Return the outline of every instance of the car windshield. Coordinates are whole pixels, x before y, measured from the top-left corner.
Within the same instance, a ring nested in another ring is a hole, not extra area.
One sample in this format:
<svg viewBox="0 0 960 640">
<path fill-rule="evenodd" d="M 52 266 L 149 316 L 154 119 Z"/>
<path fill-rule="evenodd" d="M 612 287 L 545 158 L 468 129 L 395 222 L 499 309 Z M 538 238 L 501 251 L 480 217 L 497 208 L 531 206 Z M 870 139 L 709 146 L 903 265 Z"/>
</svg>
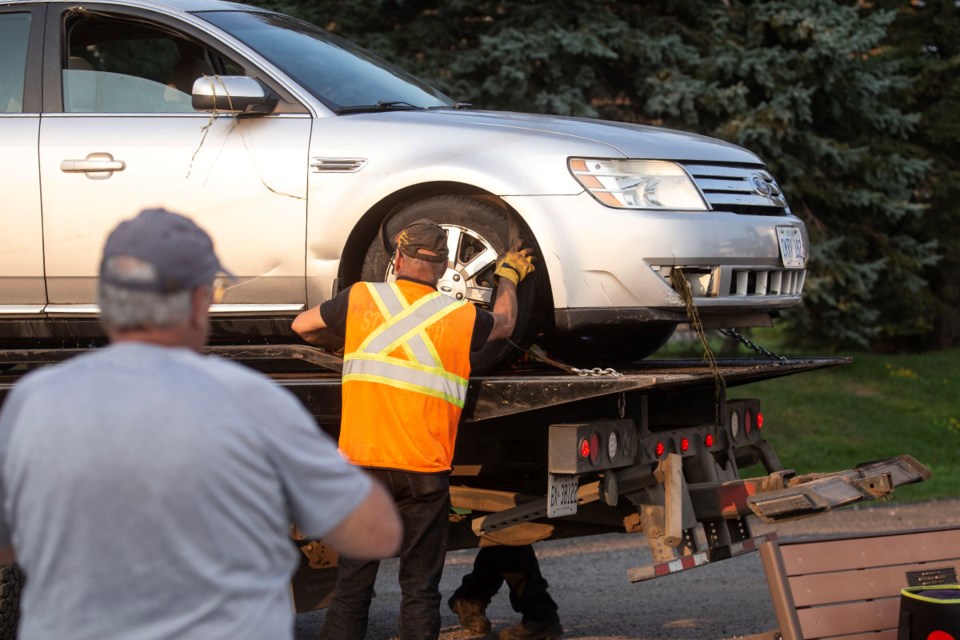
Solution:
<svg viewBox="0 0 960 640">
<path fill-rule="evenodd" d="M 454 106 L 454 102 L 438 91 L 411 75 L 352 43 L 301 20 L 277 13 L 237 11 L 204 11 L 197 14 L 249 46 L 270 61 L 333 110 L 342 113 L 370 111 L 433 108 Z"/>
</svg>

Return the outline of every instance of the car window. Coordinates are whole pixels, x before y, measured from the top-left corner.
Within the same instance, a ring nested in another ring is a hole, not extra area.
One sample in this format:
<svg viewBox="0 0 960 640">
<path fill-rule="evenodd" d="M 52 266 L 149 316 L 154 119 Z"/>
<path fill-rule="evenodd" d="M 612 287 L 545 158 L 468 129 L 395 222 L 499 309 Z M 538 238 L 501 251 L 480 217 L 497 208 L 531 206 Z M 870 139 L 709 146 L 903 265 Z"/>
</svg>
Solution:
<svg viewBox="0 0 960 640">
<path fill-rule="evenodd" d="M 12 13 L 8 14 L 0 14 L 0 113 L 18 113 L 22 111 L 26 64 L 31 15 L 27 13 Z"/>
<path fill-rule="evenodd" d="M 240 40 L 265 57 L 333 109 L 382 103 L 401 103 L 414 107 L 427 108 L 453 105 L 452 100 L 420 80 L 346 40 L 295 18 L 275 13 L 235 11 L 206 11 L 196 13 Z"/>
<path fill-rule="evenodd" d="M 215 64 L 223 68 L 225 62 L 194 41 L 148 23 L 95 14 L 81 13 L 68 18 L 66 33 L 66 57 L 63 70 L 63 109 L 69 113 L 193 113 L 191 93 L 193 84 L 197 78 L 218 73 Z M 226 72 L 239 71 L 240 66 L 227 62 Z"/>
</svg>

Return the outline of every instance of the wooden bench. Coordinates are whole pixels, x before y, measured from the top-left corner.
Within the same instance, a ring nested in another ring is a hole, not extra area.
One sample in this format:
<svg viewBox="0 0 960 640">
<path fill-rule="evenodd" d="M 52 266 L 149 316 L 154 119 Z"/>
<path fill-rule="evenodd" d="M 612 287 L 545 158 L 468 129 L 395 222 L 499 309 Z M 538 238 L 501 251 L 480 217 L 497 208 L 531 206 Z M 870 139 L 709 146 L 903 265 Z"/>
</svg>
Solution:
<svg viewBox="0 0 960 640">
<path fill-rule="evenodd" d="M 910 586 L 957 583 L 960 572 L 960 528 L 941 528 L 867 535 L 767 542 L 760 546 L 760 553 L 768 584 L 779 630 L 753 636 L 747 640 L 803 640 L 826 639 L 859 640 L 897 640 L 901 589 Z"/>
</svg>

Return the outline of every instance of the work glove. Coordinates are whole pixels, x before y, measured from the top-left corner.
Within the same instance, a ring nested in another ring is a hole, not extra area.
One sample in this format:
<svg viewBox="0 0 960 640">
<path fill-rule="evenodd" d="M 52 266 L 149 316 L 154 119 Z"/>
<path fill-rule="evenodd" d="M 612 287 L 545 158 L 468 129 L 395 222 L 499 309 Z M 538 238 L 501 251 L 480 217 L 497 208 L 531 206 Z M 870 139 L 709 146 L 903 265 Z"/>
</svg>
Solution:
<svg viewBox="0 0 960 640">
<path fill-rule="evenodd" d="M 495 275 L 508 279 L 518 286 L 520 282 L 535 269 L 533 262 L 534 258 L 532 249 L 528 248 L 521 248 L 521 241 L 517 241 L 510 250 L 503 254 L 499 257 L 496 264 Z"/>
</svg>

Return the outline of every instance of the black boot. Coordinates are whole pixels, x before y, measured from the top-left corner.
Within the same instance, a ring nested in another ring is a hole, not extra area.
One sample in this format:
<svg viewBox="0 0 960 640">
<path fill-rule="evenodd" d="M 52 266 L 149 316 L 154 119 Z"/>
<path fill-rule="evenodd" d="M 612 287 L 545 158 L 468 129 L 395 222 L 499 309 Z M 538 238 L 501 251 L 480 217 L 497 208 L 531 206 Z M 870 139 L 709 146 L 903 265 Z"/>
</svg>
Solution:
<svg viewBox="0 0 960 640">
<path fill-rule="evenodd" d="M 480 635 L 486 635 L 490 633 L 491 629 L 491 623 L 485 613 L 487 605 L 484 601 L 462 598 L 450 598 L 448 604 L 451 610 L 458 616 L 461 627 L 472 633 Z"/>
</svg>

